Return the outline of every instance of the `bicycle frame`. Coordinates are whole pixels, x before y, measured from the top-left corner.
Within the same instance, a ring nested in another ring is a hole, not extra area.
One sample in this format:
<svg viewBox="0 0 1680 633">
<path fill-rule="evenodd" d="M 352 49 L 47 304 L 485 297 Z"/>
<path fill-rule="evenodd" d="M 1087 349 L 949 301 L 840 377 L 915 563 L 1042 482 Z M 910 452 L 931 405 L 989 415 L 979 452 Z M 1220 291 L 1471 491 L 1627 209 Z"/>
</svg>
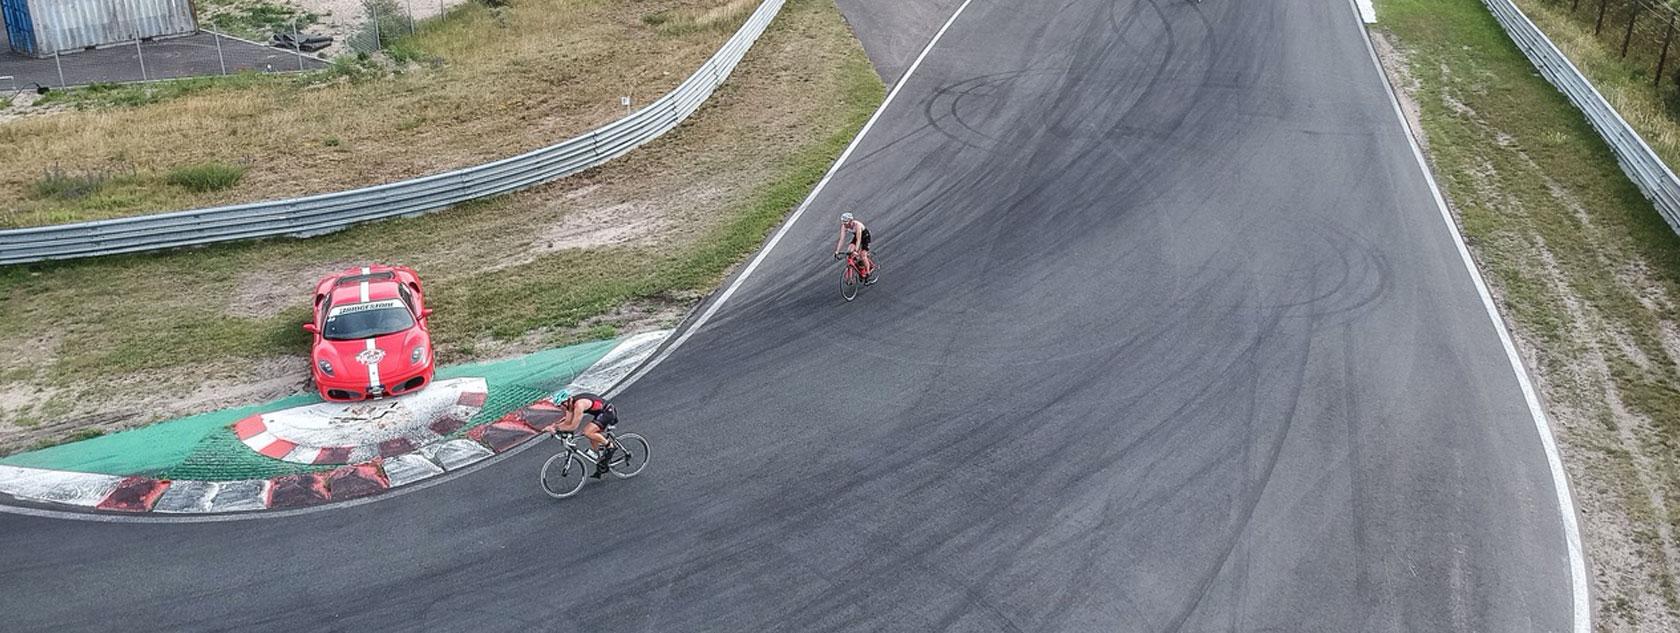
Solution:
<svg viewBox="0 0 1680 633">
<path fill-rule="evenodd" d="M 561 441 L 567 452 L 575 454 L 585 461 L 591 464 L 599 465 L 598 457 L 591 454 L 594 450 L 592 446 L 586 449 L 579 445 L 578 436 L 574 434 L 563 437 L 554 434 L 555 439 Z M 610 440 L 615 440 L 614 435 L 609 431 L 603 431 L 603 434 Z"/>
<path fill-rule="evenodd" d="M 863 275 L 863 260 L 860 251 L 855 250 L 847 254 L 847 265 L 860 279 Z"/>
</svg>

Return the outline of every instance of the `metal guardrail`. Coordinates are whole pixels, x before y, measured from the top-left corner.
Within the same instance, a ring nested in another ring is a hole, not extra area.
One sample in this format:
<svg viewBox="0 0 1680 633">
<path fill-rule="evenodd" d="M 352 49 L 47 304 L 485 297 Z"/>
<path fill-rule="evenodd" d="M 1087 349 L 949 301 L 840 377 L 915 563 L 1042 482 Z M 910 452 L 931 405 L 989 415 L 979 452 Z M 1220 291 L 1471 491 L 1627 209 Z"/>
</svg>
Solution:
<svg viewBox="0 0 1680 633">
<path fill-rule="evenodd" d="M 1616 155 L 1621 168 L 1651 201 L 1673 230 L 1680 234 L 1680 179 L 1568 59 L 1511 0 L 1483 0 L 1485 4 L 1513 40 L 1541 73 L 1579 108 Z"/>
<path fill-rule="evenodd" d="M 626 117 L 556 145 L 475 167 L 377 186 L 299 198 L 61 225 L 0 230 L 0 265 L 139 252 L 274 236 L 307 237 L 332 232 L 365 221 L 426 213 L 468 201 L 506 193 L 580 172 L 622 155 L 672 129 L 697 110 L 732 71 L 782 8 L 785 0 L 764 0 L 738 31 L 709 60 L 674 90 Z"/>
</svg>

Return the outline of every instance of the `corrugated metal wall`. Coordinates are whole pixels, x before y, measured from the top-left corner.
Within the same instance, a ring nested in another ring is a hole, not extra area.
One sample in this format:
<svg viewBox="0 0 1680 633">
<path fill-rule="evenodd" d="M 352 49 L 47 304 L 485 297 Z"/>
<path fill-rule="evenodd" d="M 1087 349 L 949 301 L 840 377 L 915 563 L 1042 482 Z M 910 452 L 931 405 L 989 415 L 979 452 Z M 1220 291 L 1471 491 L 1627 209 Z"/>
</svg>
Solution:
<svg viewBox="0 0 1680 633">
<path fill-rule="evenodd" d="M 64 52 L 140 39 L 192 33 L 197 29 L 190 0 L 27 0 L 36 33 L 37 56 L 49 56 L 54 52 Z"/>
</svg>

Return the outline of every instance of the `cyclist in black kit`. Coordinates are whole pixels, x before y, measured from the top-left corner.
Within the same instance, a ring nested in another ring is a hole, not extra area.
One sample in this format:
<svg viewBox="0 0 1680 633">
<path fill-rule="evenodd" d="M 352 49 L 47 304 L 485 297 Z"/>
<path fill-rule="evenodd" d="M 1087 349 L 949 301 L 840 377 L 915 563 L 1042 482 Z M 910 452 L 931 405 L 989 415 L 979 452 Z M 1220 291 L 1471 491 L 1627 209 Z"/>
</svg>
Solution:
<svg viewBox="0 0 1680 633">
<path fill-rule="evenodd" d="M 618 420 L 613 405 L 600 396 L 589 393 L 580 393 L 567 398 L 559 405 L 565 414 L 561 422 L 556 425 L 555 431 L 568 432 L 577 429 L 581 423 L 584 415 L 593 416 L 582 432 L 588 439 L 599 456 L 593 477 L 599 478 L 608 472 L 608 465 L 617 448 L 604 434 L 607 429 L 617 424 Z"/>
</svg>

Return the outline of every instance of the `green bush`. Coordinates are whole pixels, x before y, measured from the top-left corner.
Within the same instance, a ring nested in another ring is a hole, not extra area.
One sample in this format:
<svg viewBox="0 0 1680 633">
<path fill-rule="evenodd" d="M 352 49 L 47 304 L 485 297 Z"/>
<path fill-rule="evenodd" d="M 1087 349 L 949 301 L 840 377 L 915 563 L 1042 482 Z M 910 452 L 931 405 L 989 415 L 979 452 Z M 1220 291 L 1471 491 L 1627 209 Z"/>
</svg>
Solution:
<svg viewBox="0 0 1680 633">
<path fill-rule="evenodd" d="M 211 162 L 177 168 L 169 173 L 165 182 L 195 192 L 203 193 L 224 190 L 232 187 L 241 179 L 247 168 L 243 166 L 217 162 Z"/>
</svg>

